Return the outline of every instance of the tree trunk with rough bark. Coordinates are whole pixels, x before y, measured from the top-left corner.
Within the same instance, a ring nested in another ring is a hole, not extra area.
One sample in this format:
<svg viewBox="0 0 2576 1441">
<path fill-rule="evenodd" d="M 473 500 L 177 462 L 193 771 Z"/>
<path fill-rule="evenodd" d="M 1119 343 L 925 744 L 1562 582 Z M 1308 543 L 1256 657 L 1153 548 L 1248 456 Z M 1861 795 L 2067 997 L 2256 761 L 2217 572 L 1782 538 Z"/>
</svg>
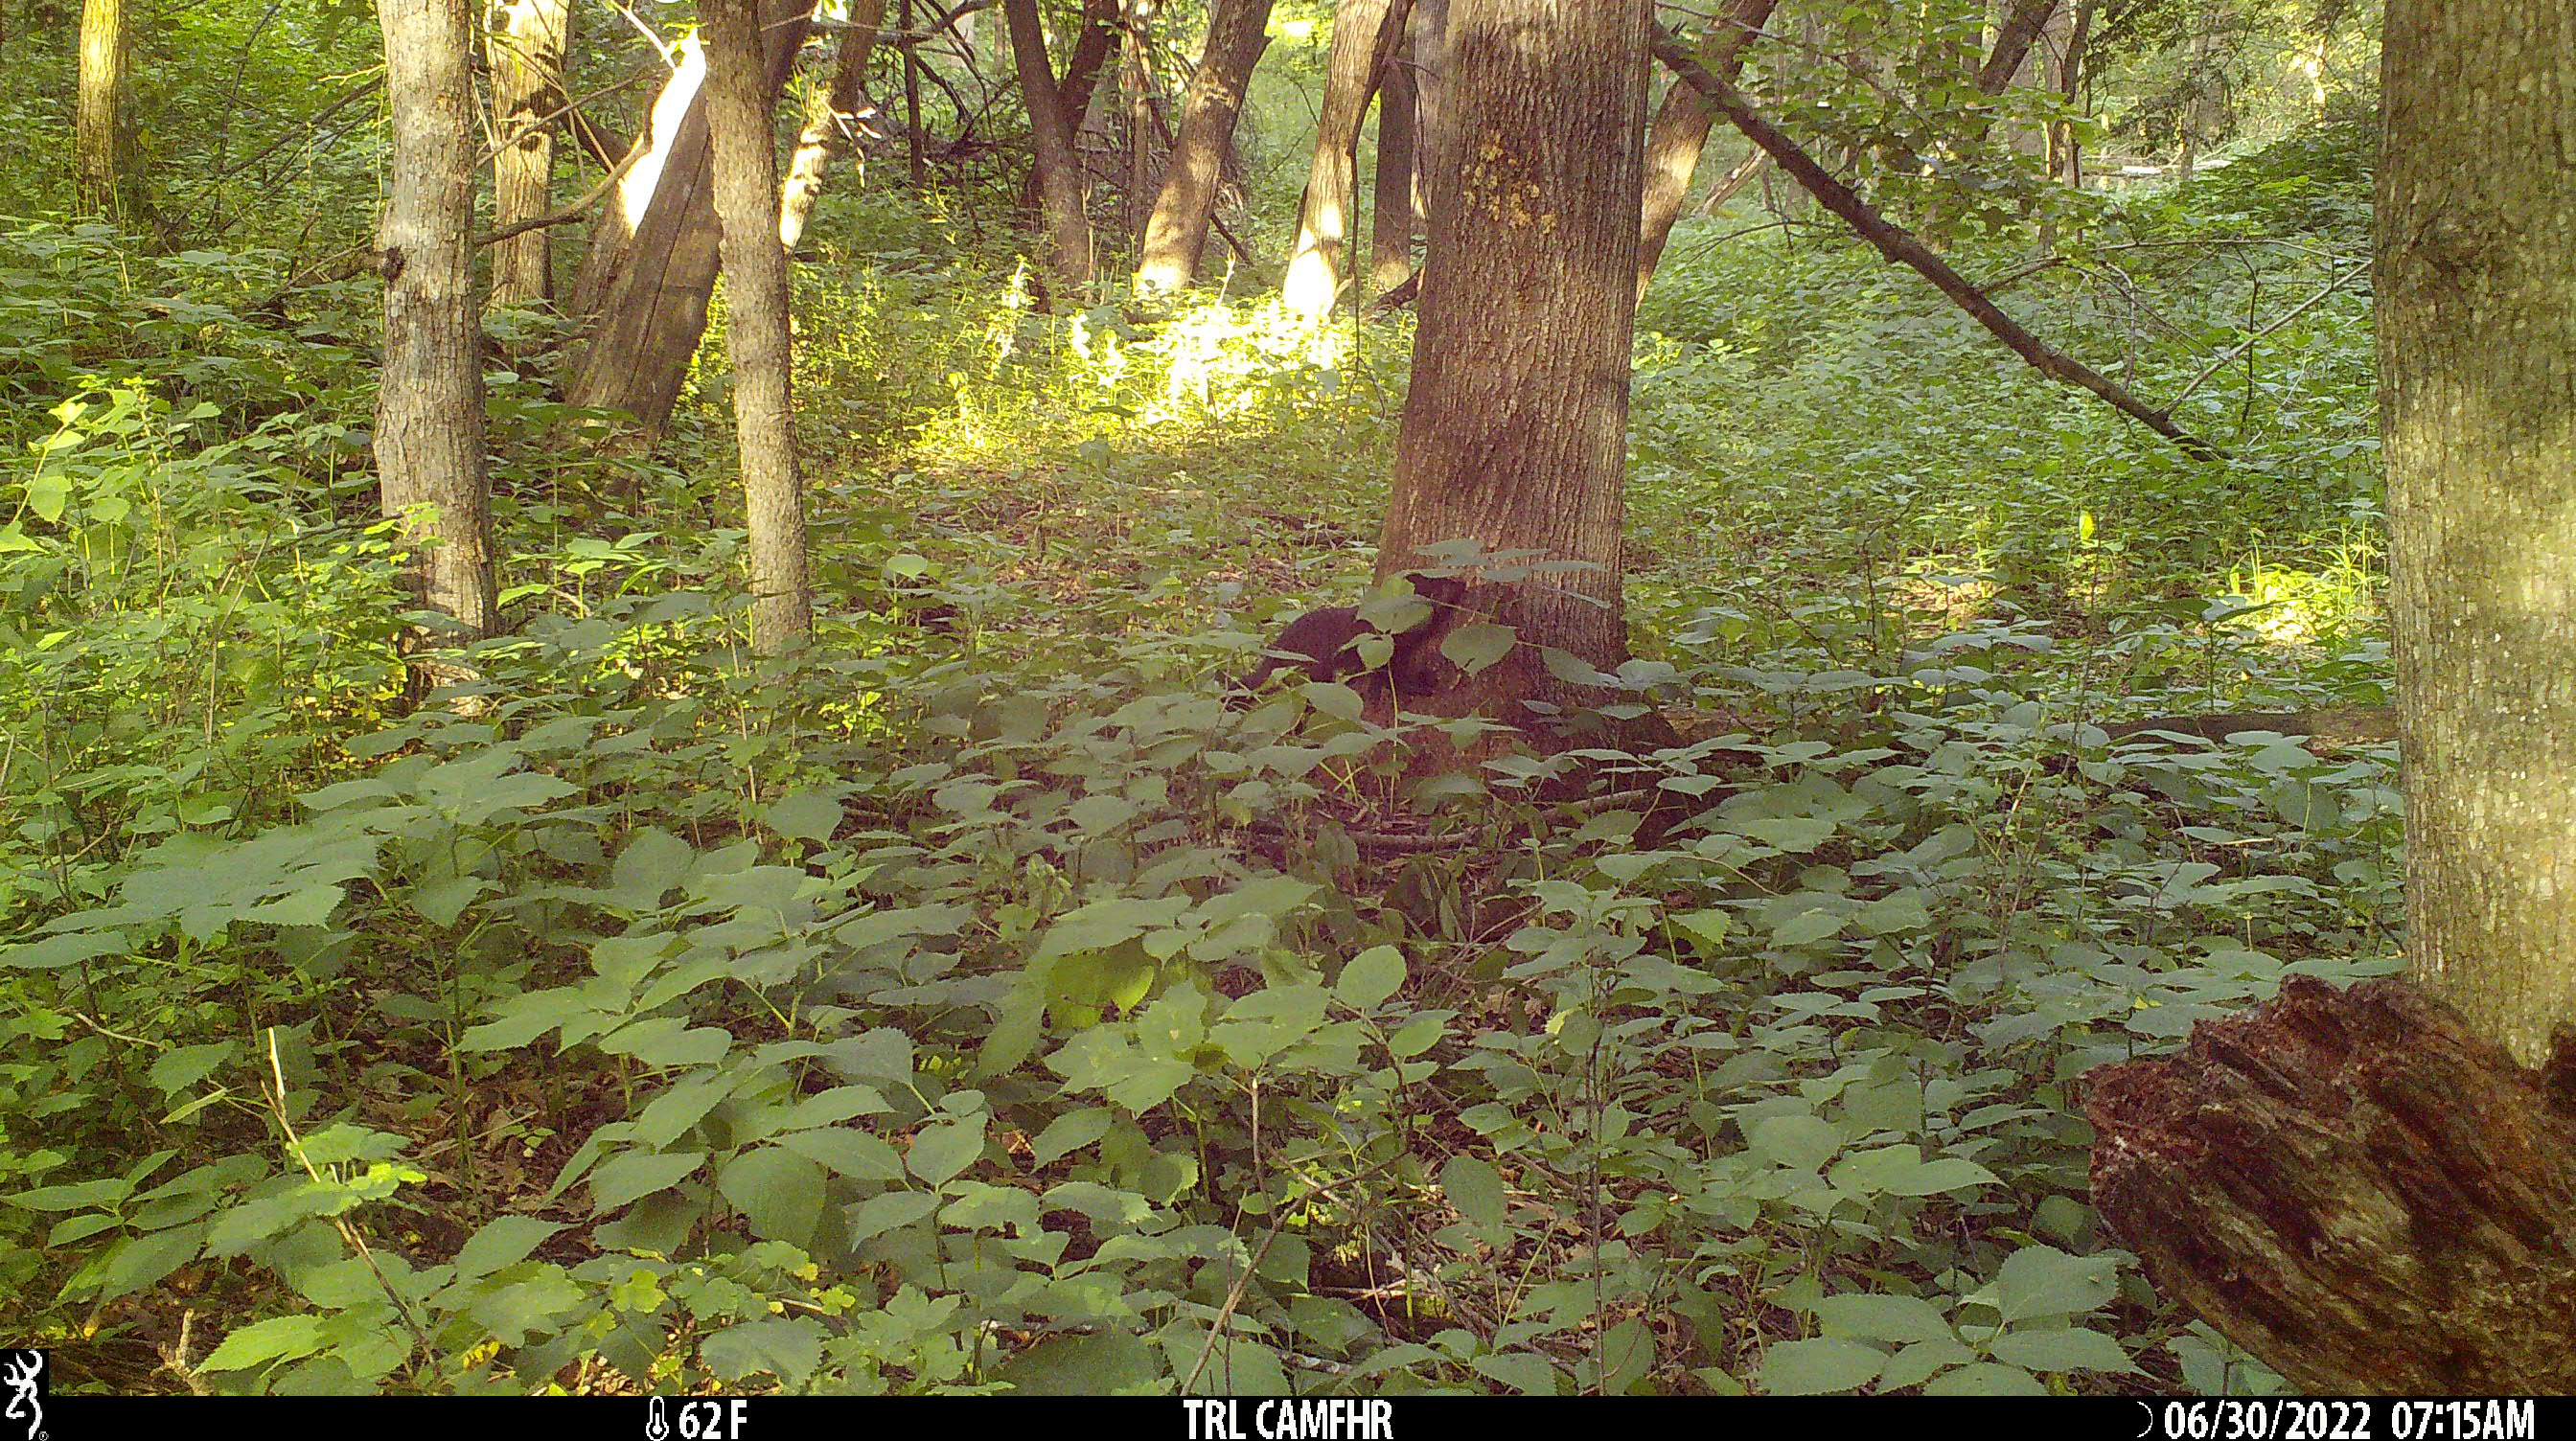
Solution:
<svg viewBox="0 0 2576 1441">
<path fill-rule="evenodd" d="M 1602 672 L 1628 660 L 1622 593 L 1622 527 L 1647 54 L 1646 7 L 1631 0 L 1566 0 L 1537 10 L 1517 0 L 1454 0 L 1449 9 L 1442 121 L 1458 162 L 1427 170 L 1428 231 L 1413 374 L 1402 418 L 1395 482 L 1378 563 L 1381 578 L 1441 564 L 1431 547 L 1464 538 L 1484 549 L 1533 552 L 1538 563 L 1513 575 L 1484 567 L 1467 605 L 1518 634 L 1498 660 L 1421 703 L 1438 714 L 1484 713 L 1534 730 L 1545 714 L 1601 702 L 1606 692 L 1558 678 L 1540 652 L 1550 647 Z"/>
<path fill-rule="evenodd" d="M 703 98 L 704 46 L 694 37 L 683 49 L 681 63 L 657 100 L 644 158 L 630 168 L 594 237 L 575 296 L 586 336 L 573 357 L 565 398 L 575 406 L 625 412 L 635 419 L 635 435 L 648 444 L 661 436 L 707 324 L 707 310 L 719 268 L 719 239 L 712 201 L 711 160 Z M 810 22 L 808 0 L 761 0 L 762 36 L 769 101 L 774 104 Z"/>
<path fill-rule="evenodd" d="M 1343 283 L 1345 252 L 1352 231 L 1355 200 L 1355 148 L 1376 80 L 1380 35 L 1391 10 L 1391 0 L 1339 0 L 1334 13 L 1334 29 L 1309 178 L 1302 198 L 1298 233 L 1283 285 L 1283 296 L 1291 313 L 1318 322 L 1335 306 Z"/>
<path fill-rule="evenodd" d="M 791 252 L 798 246 L 833 163 L 859 152 L 859 143 L 872 107 L 865 93 L 865 76 L 884 17 L 885 0 L 852 0 L 847 24 L 839 31 L 833 75 L 828 85 L 816 85 L 809 96 L 804 123 L 783 185 L 777 229 L 782 243 Z"/>
<path fill-rule="evenodd" d="M 2385 156 L 2378 175 L 2377 290 L 2382 422 L 2389 494 L 2393 626 L 2407 803 L 2408 953 L 2414 975 L 2528 1063 L 2538 1059 L 2552 1023 L 2576 1022 L 2576 596 L 2576 513 L 2567 503 L 2576 457 L 2576 104 L 2576 11 L 2558 0 L 2391 0 L 2384 25 Z"/>
<path fill-rule="evenodd" d="M 1134 286 L 1141 291 L 1177 291 L 1193 282 L 1205 247 L 1227 152 L 1242 109 L 1249 79 L 1267 45 L 1266 27 L 1273 0 L 1215 0 L 1210 26 L 1155 205 L 1147 224 Z"/>
<path fill-rule="evenodd" d="M 1419 228 L 1416 146 L 1416 93 L 1410 49 L 1401 47 L 1381 80 L 1371 216 L 1371 290 L 1381 296 L 1405 282 L 1412 274 L 1412 247 Z"/>
<path fill-rule="evenodd" d="M 2062 47 L 2052 52 L 2049 84 L 2072 105 L 2084 85 L 2095 0 L 2076 0 L 2069 13 Z M 2080 141 L 2073 120 L 2051 121 L 2048 138 L 2048 173 L 2071 188 L 2081 188 L 2083 175 Z"/>
<path fill-rule="evenodd" d="M 1637 292 L 1643 295 L 1667 245 L 1688 194 L 1698 162 L 1717 117 L 1717 111 L 1694 87 L 1677 82 L 1669 88 L 1651 126 L 1646 146 L 1644 198 L 1642 204 Z M 1776 7 L 1778 0 L 1736 0 L 1717 27 L 1708 62 L 1715 72 L 1731 81 L 1741 75 L 1744 53 Z"/>
<path fill-rule="evenodd" d="M 2291 976 L 2277 999 L 2241 1016 L 2199 1024 L 2182 1054 L 2098 1068 L 2084 1078 L 2086 1112 L 2097 1133 L 2091 1171 L 2093 1202 L 2157 1285 L 2301 1388 L 2327 1395 L 2564 1394 L 2576 1388 L 2576 1028 L 2544 1071 L 2526 1069 L 2454 1011 L 2402 982 L 2366 982 L 2342 993 L 2311 977 Z"/>
<path fill-rule="evenodd" d="M 390 192 L 379 235 L 380 264 L 387 278 L 381 383 L 373 439 L 383 511 L 398 520 L 410 553 L 404 575 L 421 608 L 452 617 L 463 634 L 414 635 L 415 649 L 490 636 L 499 628 L 484 451 L 485 418 L 470 243 L 476 162 L 475 99 L 467 66 L 471 43 L 467 0 L 378 0 L 385 49 L 391 135 Z M 438 680 L 416 669 L 417 684 Z"/>
<path fill-rule="evenodd" d="M 492 107 L 502 147 L 494 158 L 494 222 L 499 229 L 546 215 L 551 208 L 554 141 L 566 95 L 564 66 L 570 31 L 569 0 L 501 0 L 502 26 L 487 33 L 486 53 L 491 77 Z M 550 228 L 536 228 L 505 238 L 492 248 L 490 304 L 540 304 L 553 298 Z"/>
<path fill-rule="evenodd" d="M 773 92 L 767 86 L 755 0 L 699 0 L 707 47 L 706 99 L 728 299 L 728 339 L 739 459 L 746 499 L 754 651 L 774 657 L 811 634 L 801 479 L 793 431 L 788 257 L 777 232 L 779 198 L 770 123 Z"/>
<path fill-rule="evenodd" d="M 2576 1390 L 2576 888 L 2576 766 L 2568 740 L 2576 734 L 2576 517 L 2564 503 L 2576 443 L 2576 183 L 2576 15 L 2557 0 L 2389 0 L 2383 42 L 2384 146 L 2376 212 L 2382 426 L 2391 502 L 2392 615 L 2406 799 L 2409 983 L 2371 981 L 2342 994 L 2302 976 L 2249 1016 L 2200 1025 L 2181 1056 L 2097 1070 L 2087 1081 L 2096 1203 L 2162 1288 L 2302 1387 L 2339 1394 L 2534 1394 Z"/>
<path fill-rule="evenodd" d="M 75 134 L 76 172 L 76 203 L 83 212 L 108 215 L 124 208 L 132 177 L 127 149 L 127 118 L 125 113 L 130 42 L 125 0 L 84 0 L 80 17 Z"/>
<path fill-rule="evenodd" d="M 1002 0 L 1017 72 L 1030 120 L 1033 155 L 1032 171 L 1045 233 L 1047 266 L 1062 296 L 1069 298 L 1088 287 L 1094 276 L 1091 232 L 1086 211 L 1084 178 L 1074 141 L 1075 114 L 1070 112 L 1046 52 L 1044 29 L 1034 0 Z"/>
</svg>

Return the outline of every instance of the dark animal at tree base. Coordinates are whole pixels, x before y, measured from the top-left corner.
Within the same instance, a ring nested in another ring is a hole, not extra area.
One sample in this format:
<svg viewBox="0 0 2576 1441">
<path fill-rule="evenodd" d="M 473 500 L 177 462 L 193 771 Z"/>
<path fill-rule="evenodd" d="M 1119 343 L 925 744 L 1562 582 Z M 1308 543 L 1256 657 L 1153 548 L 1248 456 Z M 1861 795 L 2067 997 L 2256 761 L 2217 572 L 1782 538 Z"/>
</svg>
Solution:
<svg viewBox="0 0 2576 1441">
<path fill-rule="evenodd" d="M 1362 617 L 1356 605 L 1313 610 L 1295 619 L 1265 648 L 1270 654 L 1232 686 L 1227 703 L 1238 710 L 1251 704 L 1255 693 L 1281 669 L 1298 671 L 1308 681 L 1348 683 L 1372 704 L 1383 696 L 1391 683 L 1394 697 L 1416 697 L 1434 692 L 1443 680 L 1439 641 L 1453 626 L 1468 585 L 1462 579 L 1409 572 L 1401 577 L 1411 583 L 1414 597 L 1431 605 L 1431 615 L 1414 625 L 1388 635 L 1393 647 L 1383 668 L 1372 668 L 1360 652 L 1358 642 L 1383 632 Z"/>
</svg>

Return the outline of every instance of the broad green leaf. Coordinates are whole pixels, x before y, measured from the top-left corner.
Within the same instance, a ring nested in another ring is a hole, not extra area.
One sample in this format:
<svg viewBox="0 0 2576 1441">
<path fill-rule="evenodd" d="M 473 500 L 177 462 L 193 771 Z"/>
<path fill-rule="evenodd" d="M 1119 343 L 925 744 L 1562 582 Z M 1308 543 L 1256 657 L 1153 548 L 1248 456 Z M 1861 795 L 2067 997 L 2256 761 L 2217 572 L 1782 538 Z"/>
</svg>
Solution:
<svg viewBox="0 0 2576 1441">
<path fill-rule="evenodd" d="M 820 1166 L 803 1156 L 778 1146 L 761 1146 L 740 1154 L 723 1166 L 718 1178 L 718 1191 L 744 1215 L 756 1236 L 800 1246 L 812 1244 L 824 1202 L 824 1172 Z"/>
<path fill-rule="evenodd" d="M 1884 1351 L 1859 1341 L 1836 1336 L 1774 1343 L 1764 1353 L 1761 1369 L 1762 1387 L 1771 1393 L 1786 1395 L 1810 1395 L 1857 1391 L 1877 1380 L 1888 1358 Z"/>
<path fill-rule="evenodd" d="M 1506 1218 L 1508 1211 L 1506 1190 L 1498 1172 L 1489 1163 L 1471 1156 L 1455 1155 L 1443 1167 L 1439 1177 L 1442 1191 L 1455 1209 L 1471 1223 L 1484 1226 L 1500 1225 Z"/>
</svg>

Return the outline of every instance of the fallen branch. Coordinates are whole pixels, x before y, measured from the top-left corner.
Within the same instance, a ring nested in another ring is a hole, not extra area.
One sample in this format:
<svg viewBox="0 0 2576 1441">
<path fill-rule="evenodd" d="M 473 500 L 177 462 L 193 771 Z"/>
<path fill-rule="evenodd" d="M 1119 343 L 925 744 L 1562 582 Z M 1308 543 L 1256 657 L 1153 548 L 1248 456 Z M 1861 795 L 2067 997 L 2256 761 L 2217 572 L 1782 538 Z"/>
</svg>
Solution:
<svg viewBox="0 0 2576 1441">
<path fill-rule="evenodd" d="M 1907 231 L 1877 213 L 1751 106 L 1741 92 L 1710 70 L 1669 31 L 1658 31 L 1652 46 L 1655 56 L 1694 89 L 1821 203 L 1890 260 L 1916 270 L 2029 364 L 2053 380 L 2087 390 L 2174 442 L 2194 459 L 2219 463 L 2229 458 L 2223 450 L 2177 427 L 2166 412 L 2148 405 L 2115 383 L 2038 339 Z"/>
</svg>

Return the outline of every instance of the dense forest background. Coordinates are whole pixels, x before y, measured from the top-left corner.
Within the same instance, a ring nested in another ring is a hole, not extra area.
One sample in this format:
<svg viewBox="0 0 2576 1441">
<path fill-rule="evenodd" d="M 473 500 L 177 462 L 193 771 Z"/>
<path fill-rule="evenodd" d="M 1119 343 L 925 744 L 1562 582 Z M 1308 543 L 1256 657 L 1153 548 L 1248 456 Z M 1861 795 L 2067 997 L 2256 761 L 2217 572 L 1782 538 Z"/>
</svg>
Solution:
<svg viewBox="0 0 2576 1441">
<path fill-rule="evenodd" d="M 1204 4 L 823 7 L 774 108 L 778 157 L 839 127 L 789 275 L 808 632 L 782 647 L 758 631 L 730 297 L 682 350 L 666 418 L 597 400 L 597 316 L 572 300 L 598 208 L 536 232 L 544 277 L 477 252 L 495 616 L 487 637 L 421 600 L 414 539 L 379 495 L 390 111 L 376 13 L 351 0 L 0 0 L 0 861 L 0 1335 L 57 1348 L 56 1389 L 1744 1393 L 2265 1391 L 2282 1379 L 2158 1293 L 2088 1203 L 2084 1072 L 2149 1053 L 2305 974 L 2342 983 L 2398 970 L 2401 887 L 2370 269 L 2380 7 L 2343 0 L 1764 5 L 1729 74 L 1765 117 L 2031 333 L 2169 418 L 2187 445 L 2041 373 L 1718 122 L 1637 303 L 1627 419 L 1621 666 L 1582 681 L 1671 729 L 1658 746 L 1489 749 L 1473 720 L 1405 715 L 1332 678 L 1230 695 L 1282 621 L 1368 584 L 1405 426 L 1420 251 L 1382 100 L 1361 131 L 1338 279 L 1299 294 L 1338 33 L 1369 1 L 1275 3 L 1188 286 L 1131 286 L 1212 18 Z M 539 213 L 619 187 L 694 9 L 576 3 Z M 1003 11 L 1037 18 L 1058 72 L 1099 32 L 1096 84 L 1051 135 Z M 477 167 L 512 148 L 494 45 L 524 4 L 476 16 Z M 82 125 L 84 25 L 110 10 L 124 39 L 112 120 Z M 2018 11 L 2029 54 L 1983 74 Z M 2119 725 L 2215 716 L 2194 738 Z"/>
</svg>

